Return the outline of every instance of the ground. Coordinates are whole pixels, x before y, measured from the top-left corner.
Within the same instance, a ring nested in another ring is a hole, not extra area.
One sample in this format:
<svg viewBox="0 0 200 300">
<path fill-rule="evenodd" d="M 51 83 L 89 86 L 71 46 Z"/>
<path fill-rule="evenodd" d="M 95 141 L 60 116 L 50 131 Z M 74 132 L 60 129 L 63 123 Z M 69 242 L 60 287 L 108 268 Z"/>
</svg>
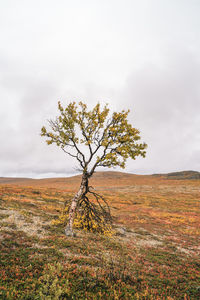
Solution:
<svg viewBox="0 0 200 300">
<path fill-rule="evenodd" d="M 80 182 L 79 176 L 68 179 L 32 180 L 5 182 L 0 183 L 0 299 L 169 299 L 200 299 L 200 204 L 200 180 L 171 180 L 160 177 L 146 176 L 139 176 L 121 173 L 107 173 L 97 173 L 92 180 L 92 184 L 108 201 L 113 216 L 115 232 L 112 237 L 106 237 L 96 234 L 78 231 L 76 237 L 66 237 L 62 226 L 52 225 L 52 221 L 57 219 L 63 208 L 64 202 L 71 199 Z"/>
</svg>

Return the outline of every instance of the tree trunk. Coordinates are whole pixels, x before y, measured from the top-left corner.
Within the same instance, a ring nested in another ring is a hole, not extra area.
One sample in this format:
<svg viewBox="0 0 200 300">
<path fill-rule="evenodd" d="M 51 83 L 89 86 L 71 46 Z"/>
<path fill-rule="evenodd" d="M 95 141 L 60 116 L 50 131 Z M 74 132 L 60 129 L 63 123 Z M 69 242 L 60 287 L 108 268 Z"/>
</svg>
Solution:
<svg viewBox="0 0 200 300">
<path fill-rule="evenodd" d="M 82 199 L 83 195 L 87 193 L 88 189 L 88 177 L 89 177 L 87 173 L 83 173 L 82 178 L 81 184 L 79 189 L 78 191 L 75 195 L 72 200 L 71 205 L 69 212 L 69 218 L 67 226 L 65 229 L 65 232 L 66 236 L 75 236 L 75 235 L 73 231 L 73 224 L 77 207 L 80 200 Z"/>
</svg>

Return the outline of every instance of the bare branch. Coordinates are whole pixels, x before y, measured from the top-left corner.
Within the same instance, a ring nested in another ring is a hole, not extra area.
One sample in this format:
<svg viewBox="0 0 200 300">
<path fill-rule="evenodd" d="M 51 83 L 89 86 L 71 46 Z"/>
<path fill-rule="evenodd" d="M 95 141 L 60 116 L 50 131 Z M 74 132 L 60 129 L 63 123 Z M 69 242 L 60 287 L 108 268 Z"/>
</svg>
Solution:
<svg viewBox="0 0 200 300">
<path fill-rule="evenodd" d="M 80 155 L 81 155 L 82 159 L 83 159 L 84 165 L 82 163 L 83 167 L 83 169 L 86 163 L 84 154 L 80 151 L 75 141 L 73 140 L 75 139 L 71 139 L 75 148 Z"/>
</svg>

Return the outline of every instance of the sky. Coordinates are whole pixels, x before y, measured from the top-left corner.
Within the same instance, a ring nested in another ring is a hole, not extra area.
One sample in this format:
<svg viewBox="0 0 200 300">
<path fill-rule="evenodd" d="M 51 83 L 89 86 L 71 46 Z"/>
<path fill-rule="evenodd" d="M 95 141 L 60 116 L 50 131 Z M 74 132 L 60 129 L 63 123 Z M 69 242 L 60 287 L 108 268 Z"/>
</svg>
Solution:
<svg viewBox="0 0 200 300">
<path fill-rule="evenodd" d="M 69 176 L 77 174 L 77 163 L 55 146 L 47 146 L 44 139 L 40 135 L 40 130 L 43 125 L 47 125 L 47 120 L 58 116 L 57 104 L 59 100 L 65 107 L 72 101 L 84 101 L 91 109 L 98 101 L 103 105 L 107 102 L 112 112 L 130 108 L 129 120 L 133 126 L 140 130 L 142 140 L 148 144 L 146 159 L 140 158 L 134 161 L 128 160 L 124 171 L 137 174 L 147 174 L 189 170 L 200 171 L 200 10 L 200 0 L 194 0 L 83 0 L 17 0 L 2 0 L 0 6 L 0 176 L 29 177 L 35 178 Z"/>
</svg>

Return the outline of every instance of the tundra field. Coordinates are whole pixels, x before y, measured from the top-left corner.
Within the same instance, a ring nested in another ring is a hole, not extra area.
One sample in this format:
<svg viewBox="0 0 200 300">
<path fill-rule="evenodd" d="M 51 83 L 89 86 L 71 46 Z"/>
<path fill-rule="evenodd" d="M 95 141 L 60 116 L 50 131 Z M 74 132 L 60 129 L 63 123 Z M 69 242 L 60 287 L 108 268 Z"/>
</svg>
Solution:
<svg viewBox="0 0 200 300">
<path fill-rule="evenodd" d="M 0 299 L 169 299 L 200 299 L 200 179 L 189 180 L 186 173 L 182 173 L 183 176 L 149 176 L 135 175 L 117 172 L 98 172 L 91 179 L 91 185 L 106 198 L 110 206 L 114 224 L 114 232 L 112 236 L 104 236 L 77 230 L 77 237 L 65 237 L 64 232 L 64 226 L 53 224 L 62 211 L 66 200 L 70 201 L 79 186 L 81 177 L 45 179 L 38 180 L 24 179 L 0 178 Z"/>
</svg>

